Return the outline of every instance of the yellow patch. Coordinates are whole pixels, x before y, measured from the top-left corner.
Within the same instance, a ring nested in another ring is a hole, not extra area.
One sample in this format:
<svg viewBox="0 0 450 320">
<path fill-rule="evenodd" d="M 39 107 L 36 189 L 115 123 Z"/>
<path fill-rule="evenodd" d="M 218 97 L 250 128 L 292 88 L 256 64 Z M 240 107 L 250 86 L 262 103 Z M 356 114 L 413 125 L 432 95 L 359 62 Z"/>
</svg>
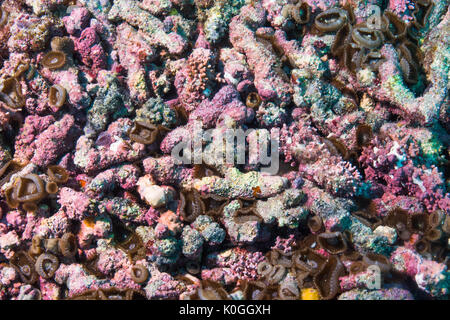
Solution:
<svg viewBox="0 0 450 320">
<path fill-rule="evenodd" d="M 83 220 L 83 224 L 84 223 L 86 227 L 93 228 L 94 228 L 95 224 L 94 218 L 87 218 Z"/>
<path fill-rule="evenodd" d="M 306 288 L 301 290 L 301 299 L 304 300 L 320 300 L 320 296 L 317 290 L 312 288 Z"/>
</svg>

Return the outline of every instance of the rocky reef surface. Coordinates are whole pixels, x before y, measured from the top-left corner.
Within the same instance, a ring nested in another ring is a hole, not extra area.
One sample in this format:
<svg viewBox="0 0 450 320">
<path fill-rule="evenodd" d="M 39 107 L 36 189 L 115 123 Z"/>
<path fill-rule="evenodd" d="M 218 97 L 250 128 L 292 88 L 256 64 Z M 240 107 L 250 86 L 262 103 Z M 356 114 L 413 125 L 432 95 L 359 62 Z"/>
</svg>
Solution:
<svg viewBox="0 0 450 320">
<path fill-rule="evenodd" d="M 364 300 L 431 299 L 447 300 L 450 296 L 450 147 L 450 8 L 447 0 L 72 0 L 2 0 L 0 10 L 0 300 L 215 299 Z M 243 152 L 243 161 L 219 161 L 214 155 L 224 150 L 222 135 L 228 132 L 245 132 L 244 139 L 231 144 L 233 155 Z M 180 161 L 179 148 L 188 136 L 201 153 L 200 161 Z M 195 135 L 199 132 L 218 132 L 220 140 Z M 266 171 L 268 156 L 276 172 Z M 262 148 L 268 138 L 273 149 Z"/>
</svg>

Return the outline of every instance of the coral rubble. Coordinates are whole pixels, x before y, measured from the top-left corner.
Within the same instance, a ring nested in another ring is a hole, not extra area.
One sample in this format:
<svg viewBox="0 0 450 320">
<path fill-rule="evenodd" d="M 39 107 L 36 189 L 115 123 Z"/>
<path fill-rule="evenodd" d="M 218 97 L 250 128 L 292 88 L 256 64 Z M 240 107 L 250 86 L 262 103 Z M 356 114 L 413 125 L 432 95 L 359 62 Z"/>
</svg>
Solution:
<svg viewBox="0 0 450 320">
<path fill-rule="evenodd" d="M 450 0 L 366 1 L 312 0 L 105 0 L 53 1 L 0 0 L 0 300 L 131 300 L 136 299 L 263 300 L 377 300 L 450 299 L 450 102 L 449 98 L 450 50 Z"/>
</svg>

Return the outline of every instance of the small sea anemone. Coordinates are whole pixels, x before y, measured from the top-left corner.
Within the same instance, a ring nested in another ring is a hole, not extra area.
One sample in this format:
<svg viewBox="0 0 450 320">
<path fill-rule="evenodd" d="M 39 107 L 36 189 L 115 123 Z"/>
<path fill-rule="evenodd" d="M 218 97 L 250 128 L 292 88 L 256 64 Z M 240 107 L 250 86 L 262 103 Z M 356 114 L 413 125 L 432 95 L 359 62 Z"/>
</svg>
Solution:
<svg viewBox="0 0 450 320">
<path fill-rule="evenodd" d="M 8 13 L 8 12 L 0 7 L 0 27 L 2 27 L 7 23 L 9 14 Z"/>
<path fill-rule="evenodd" d="M 443 233 L 439 230 L 435 228 L 432 228 L 427 231 L 425 235 L 425 238 L 430 241 L 437 241 L 441 238 L 442 234 Z"/>
<path fill-rule="evenodd" d="M 313 280 L 313 279 L 310 273 L 306 271 L 296 270 L 297 271 L 296 276 L 296 280 L 300 288 L 309 287 L 314 287 Z"/>
<path fill-rule="evenodd" d="M 331 47 L 331 53 L 336 56 L 340 57 L 344 54 L 345 46 L 351 41 L 352 29 L 351 25 L 349 24 L 344 24 L 339 30 L 336 35 Z"/>
<path fill-rule="evenodd" d="M 35 268 L 38 274 L 42 277 L 46 279 L 52 278 L 54 275 L 59 266 L 59 262 L 58 258 L 54 255 L 49 253 L 43 253 L 38 257 L 36 261 Z"/>
<path fill-rule="evenodd" d="M 312 233 L 316 233 L 323 229 L 323 222 L 321 217 L 317 215 L 316 215 L 309 218 L 307 223 L 308 227 Z"/>
<path fill-rule="evenodd" d="M 38 279 L 38 275 L 35 270 L 34 265 L 34 260 L 26 252 L 22 251 L 18 251 L 11 257 L 10 262 L 13 268 L 18 272 L 22 282 L 29 284 L 35 283 Z"/>
<path fill-rule="evenodd" d="M 40 247 L 35 246 L 31 246 L 28 251 L 29 255 L 34 258 L 38 256 L 42 253 L 42 248 Z"/>
<path fill-rule="evenodd" d="M 202 279 L 200 288 L 198 288 L 197 292 L 199 300 L 231 300 L 230 296 L 220 284 L 216 282 L 208 280 L 203 280 Z"/>
<path fill-rule="evenodd" d="M 9 207 L 13 209 L 17 208 L 19 207 L 19 203 L 15 195 L 15 188 L 12 186 L 11 186 L 7 188 L 4 193 L 6 202 Z"/>
<path fill-rule="evenodd" d="M 103 289 L 99 289 L 97 292 L 98 296 L 100 300 L 139 300 L 144 298 L 145 294 L 142 292 L 138 290 L 130 289 L 119 289 L 111 287 L 112 288 Z"/>
<path fill-rule="evenodd" d="M 276 265 L 278 264 L 288 268 L 292 267 L 293 263 L 292 256 L 293 258 L 293 252 L 289 252 L 287 253 L 283 251 L 278 249 L 274 249 L 274 250 L 269 251 L 266 256 L 268 258 L 272 265 Z"/>
<path fill-rule="evenodd" d="M 130 260 L 135 261 L 140 259 L 144 254 L 145 256 L 145 248 L 140 237 L 140 236 L 133 232 L 123 241 L 118 244 L 118 247 L 126 252 Z"/>
<path fill-rule="evenodd" d="M 135 121 L 133 127 L 129 130 L 128 134 L 131 140 L 139 143 L 146 144 L 151 144 L 156 141 L 156 140 L 158 136 L 158 130 L 157 126 L 154 125 L 149 122 L 145 121 Z"/>
<path fill-rule="evenodd" d="M 390 269 L 390 263 L 388 258 L 380 254 L 376 254 L 371 252 L 369 252 L 363 256 L 363 262 L 367 264 L 368 266 L 372 265 L 376 265 L 380 268 L 381 272 L 388 272 Z"/>
<path fill-rule="evenodd" d="M 66 61 L 66 56 L 63 52 L 59 51 L 51 51 L 44 55 L 44 56 L 41 61 L 41 64 L 51 70 L 55 70 L 61 68 L 65 65 Z"/>
<path fill-rule="evenodd" d="M 386 35 L 388 39 L 394 42 L 398 42 L 406 36 L 407 31 L 406 24 L 396 14 L 391 11 L 386 10 L 383 14 L 382 19 L 382 30 Z"/>
<path fill-rule="evenodd" d="M 413 84 L 417 83 L 418 79 L 418 65 L 417 65 L 422 58 L 422 54 L 419 48 L 412 43 L 408 41 L 404 41 L 397 47 L 397 51 L 399 56 L 400 63 L 400 67 L 403 73 L 405 81 L 409 84 Z"/>
<path fill-rule="evenodd" d="M 60 166 L 56 165 L 52 165 L 47 167 L 47 175 L 49 176 L 50 180 L 55 182 L 58 183 L 65 183 L 67 182 L 69 178 L 69 174 L 67 173 L 66 169 Z"/>
<path fill-rule="evenodd" d="M 205 164 L 197 164 L 193 166 L 193 177 L 197 179 L 201 179 L 205 177 L 220 176 L 221 176 L 220 172 L 215 168 L 212 166 Z"/>
<path fill-rule="evenodd" d="M 367 269 L 367 265 L 365 262 L 361 261 L 355 261 L 350 265 L 349 270 L 350 274 L 357 274 L 363 272 Z"/>
<path fill-rule="evenodd" d="M 72 53 L 74 49 L 74 43 L 72 39 L 70 37 L 66 36 L 62 37 L 56 36 L 54 37 L 53 37 L 50 43 L 50 47 L 51 47 L 53 51 Z"/>
<path fill-rule="evenodd" d="M 408 224 L 409 229 L 413 232 L 422 234 L 426 232 L 428 230 L 429 226 L 429 221 L 428 214 L 426 213 L 419 213 L 415 214 L 409 215 Z"/>
<path fill-rule="evenodd" d="M 34 257 L 39 256 L 42 252 L 42 239 L 40 236 L 36 235 L 34 237 L 33 235 L 32 242 L 30 248 L 28 252 L 30 256 L 34 258 Z"/>
<path fill-rule="evenodd" d="M 291 6 L 289 11 L 292 18 L 297 24 L 305 24 L 309 22 L 310 20 L 311 9 L 309 5 L 304 1 L 299 1 L 295 6 Z"/>
<path fill-rule="evenodd" d="M 423 55 L 419 47 L 417 46 L 413 43 L 407 40 L 402 42 L 402 43 L 398 45 L 397 50 L 399 53 L 399 55 L 404 57 L 409 61 L 413 63 L 417 63 L 423 59 Z"/>
<path fill-rule="evenodd" d="M 341 232 L 323 232 L 317 236 L 317 238 L 319 245 L 329 253 L 332 254 L 339 254 L 345 252 L 347 249 L 347 244 Z"/>
<path fill-rule="evenodd" d="M 314 283 L 319 292 L 321 297 L 326 300 L 333 299 L 338 293 L 340 289 L 339 286 L 339 278 L 345 271 L 344 267 L 340 261 L 336 256 L 330 256 L 326 263 L 318 273 L 314 277 Z"/>
<path fill-rule="evenodd" d="M 187 261 L 185 266 L 187 271 L 191 274 L 195 275 L 199 273 L 200 273 L 201 269 L 201 265 L 199 262 L 190 260 L 188 261 Z"/>
<path fill-rule="evenodd" d="M 37 202 L 41 200 L 46 194 L 43 180 L 39 176 L 35 174 L 28 174 L 24 176 L 17 179 L 17 185 L 15 188 L 16 197 L 17 201 L 22 202 Z"/>
<path fill-rule="evenodd" d="M 324 256 L 318 253 L 311 249 L 307 249 L 305 253 L 300 257 L 296 257 L 298 258 L 293 262 L 295 263 L 297 267 L 301 268 L 302 262 L 308 266 L 309 270 L 309 272 L 313 275 L 319 272 L 322 268 L 326 262 L 327 260 Z"/>
<path fill-rule="evenodd" d="M 384 219 L 384 223 L 389 226 L 392 227 L 396 228 L 398 231 L 402 231 L 406 229 L 408 225 L 408 213 L 407 211 L 400 208 L 396 208 L 388 212 L 388 214 Z"/>
<path fill-rule="evenodd" d="M 140 264 L 135 264 L 131 269 L 130 274 L 133 281 L 139 284 L 141 284 L 147 281 L 149 274 L 148 270 L 144 265 Z"/>
<path fill-rule="evenodd" d="M 93 258 L 83 263 L 83 267 L 89 274 L 93 275 L 98 278 L 101 279 L 105 278 L 105 275 L 101 272 L 100 271 L 97 266 L 98 264 L 99 256 L 97 255 L 96 254 Z"/>
<path fill-rule="evenodd" d="M 118 244 L 119 247 L 128 253 L 133 253 L 137 251 L 142 244 L 140 240 L 140 237 L 134 233 L 131 233 L 126 239 Z"/>
<path fill-rule="evenodd" d="M 251 92 L 247 95 L 246 102 L 246 106 L 253 109 L 256 109 L 261 105 L 262 101 L 261 97 L 260 96 L 257 92 Z"/>
<path fill-rule="evenodd" d="M 428 215 L 428 223 L 430 228 L 436 228 L 441 224 L 442 218 L 443 213 L 440 211 L 434 211 Z"/>
<path fill-rule="evenodd" d="M 4 166 L 0 168 L 0 186 L 1 186 L 9 181 L 12 175 L 20 171 L 24 166 L 20 163 L 14 160 L 9 160 Z"/>
<path fill-rule="evenodd" d="M 65 88 L 59 85 L 54 85 L 50 88 L 49 93 L 49 102 L 50 106 L 54 107 L 59 108 L 63 106 L 66 100 L 67 93 Z"/>
<path fill-rule="evenodd" d="M 281 265 L 274 265 L 269 274 L 265 276 L 265 278 L 269 284 L 278 284 L 284 277 L 287 271 L 285 267 Z"/>
<path fill-rule="evenodd" d="M 415 250 L 420 254 L 425 254 L 423 253 L 429 252 L 430 248 L 430 242 L 425 239 L 421 239 L 417 241 L 414 246 Z"/>
<path fill-rule="evenodd" d="M 222 197 L 218 195 L 214 194 L 207 194 L 205 195 L 201 195 L 200 197 L 202 202 L 205 209 L 205 214 L 215 218 L 219 217 L 222 215 L 223 209 L 225 206 L 229 204 L 229 202 L 228 198 Z"/>
<path fill-rule="evenodd" d="M 187 285 L 195 285 L 196 287 L 200 287 L 201 283 L 199 279 L 196 277 L 190 274 L 180 274 L 176 276 L 175 275 L 175 279 L 184 283 Z"/>
<path fill-rule="evenodd" d="M 333 32 L 339 30 L 347 21 L 347 13 L 345 10 L 338 8 L 332 8 L 317 15 L 315 19 L 315 26 L 319 31 L 324 32 Z"/>
<path fill-rule="evenodd" d="M 38 235 L 34 235 L 32 239 L 32 246 L 41 248 L 42 244 L 42 237 L 41 237 Z"/>
<path fill-rule="evenodd" d="M 309 234 L 301 240 L 298 246 L 300 251 L 303 253 L 305 253 L 310 249 L 311 249 L 315 248 L 317 240 L 317 236 L 313 234 Z"/>
<path fill-rule="evenodd" d="M 183 221 L 190 223 L 194 221 L 197 217 L 205 212 L 205 206 L 197 190 L 193 189 L 192 191 L 180 191 L 180 198 L 179 206 L 178 210 Z"/>
<path fill-rule="evenodd" d="M 288 282 L 285 281 L 279 286 L 278 291 L 278 295 L 281 299 L 282 300 L 298 300 L 298 299 L 300 295 L 300 291 L 296 282 L 292 281 L 288 281 Z"/>
<path fill-rule="evenodd" d="M 442 229 L 445 233 L 450 234 L 450 216 L 447 215 L 445 219 L 443 224 Z"/>
<path fill-rule="evenodd" d="M 14 74 L 13 77 L 17 79 L 19 79 L 25 72 L 29 71 L 30 67 L 30 64 L 28 63 L 19 63 L 15 68 Z"/>
<path fill-rule="evenodd" d="M 416 84 L 418 80 L 418 73 L 417 66 L 406 58 L 401 56 L 400 61 L 400 67 L 402 71 L 404 78 L 405 82 L 409 84 Z"/>
<path fill-rule="evenodd" d="M 297 251 L 293 256 L 292 260 L 296 268 L 300 270 L 301 271 L 297 273 L 306 273 L 308 276 L 311 271 L 312 271 L 313 267 L 305 261 L 303 260 L 305 260 L 301 251 Z"/>
<path fill-rule="evenodd" d="M 272 269 L 272 265 L 267 261 L 261 261 L 257 266 L 257 272 L 262 276 L 266 276 L 270 273 Z"/>
<path fill-rule="evenodd" d="M 58 244 L 59 250 L 64 257 L 74 257 L 77 252 L 77 240 L 74 234 L 70 233 L 66 233 L 59 239 Z"/>
<path fill-rule="evenodd" d="M 371 140 L 373 139 L 373 134 L 371 126 L 365 124 L 361 124 L 357 127 L 356 132 L 356 142 L 359 148 L 364 147 L 369 145 Z"/>
<path fill-rule="evenodd" d="M 182 105 L 178 104 L 177 104 L 173 106 L 173 110 L 175 111 L 177 121 L 177 125 L 182 126 L 180 125 L 185 125 L 189 120 L 189 113 Z"/>
<path fill-rule="evenodd" d="M 92 290 L 88 290 L 76 295 L 70 296 L 72 297 L 67 298 L 67 300 L 100 300 L 99 293 L 98 295 L 98 290 L 94 290 L 90 289 Z"/>
<path fill-rule="evenodd" d="M 243 295 L 245 300 L 266 300 L 271 298 L 271 291 L 273 291 L 277 290 L 276 286 L 271 286 L 264 283 L 260 281 L 242 281 Z"/>
<path fill-rule="evenodd" d="M 352 37 L 353 41 L 362 47 L 369 49 L 374 49 L 379 48 L 382 44 L 384 40 L 383 34 L 380 31 L 367 28 L 367 27 L 360 26 L 352 29 Z"/>
<path fill-rule="evenodd" d="M 57 183 L 53 181 L 50 181 L 46 183 L 46 185 L 45 189 L 48 194 L 55 194 L 57 193 L 59 189 Z"/>
<path fill-rule="evenodd" d="M 329 150 L 333 155 L 337 155 L 339 154 L 346 160 L 348 159 L 350 154 L 348 149 L 343 142 L 336 138 L 332 137 L 328 138 L 324 138 L 323 141 L 325 143 Z"/>
<path fill-rule="evenodd" d="M 37 211 L 38 208 L 36 203 L 32 202 L 27 202 L 23 204 L 22 207 L 26 212 L 32 212 L 32 213 Z"/>
<path fill-rule="evenodd" d="M 424 28 L 426 24 L 429 16 L 434 6 L 434 3 L 430 0 L 419 0 L 415 3 L 416 7 L 413 13 L 414 20 L 414 24 L 415 24 L 420 28 Z"/>
<path fill-rule="evenodd" d="M 234 222 L 237 223 L 241 224 L 250 221 L 256 221 L 261 222 L 264 220 L 258 212 L 254 203 L 253 202 L 250 206 L 244 207 L 244 206 L 241 200 L 238 200 L 240 204 L 240 209 L 236 210 L 233 217 Z"/>
<path fill-rule="evenodd" d="M 50 239 L 45 239 L 44 238 L 43 243 L 45 250 L 45 251 L 50 252 L 56 255 L 60 254 L 59 249 L 59 239 L 57 238 L 48 238 Z"/>
<path fill-rule="evenodd" d="M 4 80 L 0 85 L 0 101 L 4 102 L 8 107 L 14 109 L 14 110 L 23 108 L 25 105 L 25 99 L 22 93 L 22 87 L 20 83 L 17 79 L 13 77 L 9 77 Z"/>
<path fill-rule="evenodd" d="M 369 68 L 374 71 L 377 71 L 382 62 L 386 60 L 384 58 L 382 55 L 379 51 L 369 51 L 363 55 L 361 62 L 361 68 Z"/>
<path fill-rule="evenodd" d="M 373 230 L 383 223 L 382 222 L 381 219 L 374 215 L 372 215 L 363 210 L 364 211 L 357 211 L 350 213 L 355 217 L 362 223 Z"/>
<path fill-rule="evenodd" d="M 356 16 L 355 16 L 353 7 L 348 1 L 343 7 L 344 11 L 345 9 L 347 14 L 347 19 L 350 24 L 355 24 L 356 20 Z"/>
<path fill-rule="evenodd" d="M 361 66 L 362 61 L 365 54 L 365 52 L 369 49 L 363 48 L 361 48 L 358 44 L 351 42 L 353 43 L 347 43 L 345 46 L 342 58 L 341 59 L 341 65 L 345 67 L 351 71 L 351 72 L 356 73 Z"/>
</svg>

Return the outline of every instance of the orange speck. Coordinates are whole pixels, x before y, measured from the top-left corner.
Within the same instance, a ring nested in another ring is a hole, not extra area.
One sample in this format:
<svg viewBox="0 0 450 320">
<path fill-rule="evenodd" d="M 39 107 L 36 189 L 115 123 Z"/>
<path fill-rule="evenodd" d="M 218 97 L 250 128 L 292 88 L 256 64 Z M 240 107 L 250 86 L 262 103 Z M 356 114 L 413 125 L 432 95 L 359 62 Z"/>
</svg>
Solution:
<svg viewBox="0 0 450 320">
<path fill-rule="evenodd" d="M 79 183 L 82 188 L 84 188 L 86 186 L 87 182 L 84 180 L 79 180 Z"/>
<path fill-rule="evenodd" d="M 252 188 L 253 192 L 253 196 L 256 197 L 261 194 L 261 189 L 258 185 L 257 187 Z"/>
<path fill-rule="evenodd" d="M 92 228 L 96 225 L 95 224 L 94 218 L 87 218 L 83 220 L 83 224 L 84 223 L 86 227 Z"/>
</svg>

